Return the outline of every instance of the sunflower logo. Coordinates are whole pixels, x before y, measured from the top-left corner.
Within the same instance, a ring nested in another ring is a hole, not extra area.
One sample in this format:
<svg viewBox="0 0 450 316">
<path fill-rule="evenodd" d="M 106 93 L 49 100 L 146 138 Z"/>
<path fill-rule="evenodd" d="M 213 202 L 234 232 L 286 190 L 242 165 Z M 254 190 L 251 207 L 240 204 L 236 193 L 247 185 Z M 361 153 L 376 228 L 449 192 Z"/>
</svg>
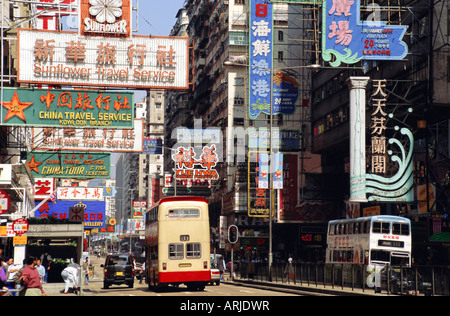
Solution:
<svg viewBox="0 0 450 316">
<path fill-rule="evenodd" d="M 113 226 L 116 225 L 116 219 L 115 218 L 111 218 L 109 221 L 109 225 Z"/>
<path fill-rule="evenodd" d="M 115 22 L 117 18 L 121 17 L 123 12 L 122 11 L 122 0 L 90 0 L 89 2 L 91 6 L 89 10 L 90 14 L 96 17 L 96 21 L 99 23 L 104 23 L 105 21 L 111 24 Z"/>
</svg>

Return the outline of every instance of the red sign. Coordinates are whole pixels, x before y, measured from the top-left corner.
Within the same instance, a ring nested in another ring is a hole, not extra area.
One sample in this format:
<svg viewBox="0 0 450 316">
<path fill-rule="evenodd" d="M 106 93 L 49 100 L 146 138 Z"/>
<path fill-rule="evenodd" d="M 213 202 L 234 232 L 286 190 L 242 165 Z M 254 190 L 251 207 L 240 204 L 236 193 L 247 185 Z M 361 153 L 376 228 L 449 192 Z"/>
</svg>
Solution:
<svg viewBox="0 0 450 316">
<path fill-rule="evenodd" d="M 7 212 L 10 207 L 10 198 L 8 194 L 5 191 L 1 190 L 0 191 L 0 215 L 1 215 Z"/>
<path fill-rule="evenodd" d="M 13 222 L 13 230 L 17 235 L 21 235 L 25 234 L 28 230 L 29 228 L 29 224 L 27 220 L 25 219 L 19 218 Z"/>
</svg>

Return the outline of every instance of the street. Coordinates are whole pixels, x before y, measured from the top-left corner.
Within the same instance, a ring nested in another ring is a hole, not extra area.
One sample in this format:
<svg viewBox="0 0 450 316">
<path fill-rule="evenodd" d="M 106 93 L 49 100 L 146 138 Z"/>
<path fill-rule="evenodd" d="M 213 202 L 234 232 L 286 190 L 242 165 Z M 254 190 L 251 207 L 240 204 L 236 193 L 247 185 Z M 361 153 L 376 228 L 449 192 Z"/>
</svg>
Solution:
<svg viewBox="0 0 450 316">
<path fill-rule="evenodd" d="M 157 297 L 176 296 L 197 297 L 220 296 L 232 296 L 255 297 L 280 296 L 298 296 L 298 295 L 252 288 L 245 287 L 222 283 L 218 286 L 207 286 L 204 291 L 188 291 L 187 287 L 183 285 L 176 287 L 170 287 L 159 291 L 149 290 L 145 283 L 139 284 L 139 280 L 135 279 L 134 288 L 129 288 L 125 285 L 116 286 L 112 286 L 108 289 L 103 289 L 103 269 L 99 266 L 104 263 L 104 258 L 98 259 L 95 257 L 91 257 L 91 263 L 94 267 L 94 278 L 90 280 L 88 288 L 95 293 L 95 296 L 150 296 Z"/>
</svg>

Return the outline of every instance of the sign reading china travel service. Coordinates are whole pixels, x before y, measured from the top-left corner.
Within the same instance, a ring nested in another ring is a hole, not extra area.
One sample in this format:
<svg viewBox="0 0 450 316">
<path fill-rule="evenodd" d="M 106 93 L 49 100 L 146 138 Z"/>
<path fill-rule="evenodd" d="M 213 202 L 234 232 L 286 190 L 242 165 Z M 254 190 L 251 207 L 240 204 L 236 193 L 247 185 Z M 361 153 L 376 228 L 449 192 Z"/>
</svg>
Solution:
<svg viewBox="0 0 450 316">
<path fill-rule="evenodd" d="M 361 60 L 400 60 L 404 58 L 408 52 L 408 48 L 403 39 L 408 26 L 396 25 L 388 25 L 383 21 L 360 21 L 360 0 L 323 0 L 322 17 L 322 56 L 324 60 L 330 62 L 330 66 L 337 67 L 342 63 L 349 64 L 353 64 Z"/>
<path fill-rule="evenodd" d="M 71 32 L 53 32 L 19 29 L 18 34 L 18 54 L 20 62 L 18 68 L 18 81 L 28 83 L 108 87 L 171 89 L 188 89 L 188 68 L 189 56 L 188 39 L 184 37 L 174 37 L 136 36 L 132 38 L 81 36 L 77 33 Z"/>
<path fill-rule="evenodd" d="M 33 174 L 38 177 L 50 177 L 63 178 L 84 179 L 101 178 L 110 179 L 111 153 L 79 153 L 57 152 L 33 152 L 27 156 L 27 163 Z"/>
<path fill-rule="evenodd" d="M 111 91 L 99 92 L 79 90 L 31 89 L 26 89 L 4 88 L 2 105 L 3 109 L 2 124 L 15 126 L 19 125 L 34 126 L 41 126 L 93 128 L 133 128 L 134 118 L 134 94 L 129 92 L 113 92 Z"/>
</svg>

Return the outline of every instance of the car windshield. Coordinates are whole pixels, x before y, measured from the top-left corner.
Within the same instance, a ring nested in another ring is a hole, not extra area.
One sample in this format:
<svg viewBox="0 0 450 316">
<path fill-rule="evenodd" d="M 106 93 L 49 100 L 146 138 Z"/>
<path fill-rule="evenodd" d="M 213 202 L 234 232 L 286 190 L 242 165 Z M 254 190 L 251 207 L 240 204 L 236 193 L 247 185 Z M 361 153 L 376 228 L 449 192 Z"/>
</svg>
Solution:
<svg viewBox="0 0 450 316">
<path fill-rule="evenodd" d="M 109 257 L 108 262 L 107 260 L 107 264 L 108 266 L 121 265 L 126 265 L 128 262 L 128 257 L 123 256 L 125 257 L 120 256 L 122 257 Z"/>
</svg>

